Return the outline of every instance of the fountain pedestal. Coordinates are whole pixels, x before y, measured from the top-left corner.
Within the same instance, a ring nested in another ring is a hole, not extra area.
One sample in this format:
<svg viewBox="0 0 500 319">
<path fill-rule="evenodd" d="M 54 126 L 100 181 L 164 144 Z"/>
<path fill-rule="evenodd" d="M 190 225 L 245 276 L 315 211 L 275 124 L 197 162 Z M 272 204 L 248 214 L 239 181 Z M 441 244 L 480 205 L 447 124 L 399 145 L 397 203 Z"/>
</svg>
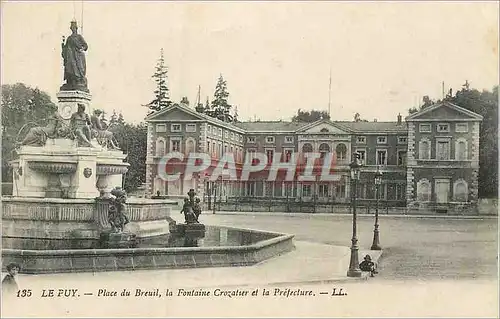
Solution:
<svg viewBox="0 0 500 319">
<path fill-rule="evenodd" d="M 177 224 L 177 234 L 178 236 L 182 236 L 194 238 L 204 238 L 206 229 L 204 224 L 198 223 L 191 223 L 189 224 L 184 223 L 180 224 Z"/>
<path fill-rule="evenodd" d="M 100 243 L 103 248 L 131 248 L 137 245 L 137 239 L 136 235 L 130 232 L 114 232 L 111 230 L 106 230 L 100 233 Z"/>
</svg>

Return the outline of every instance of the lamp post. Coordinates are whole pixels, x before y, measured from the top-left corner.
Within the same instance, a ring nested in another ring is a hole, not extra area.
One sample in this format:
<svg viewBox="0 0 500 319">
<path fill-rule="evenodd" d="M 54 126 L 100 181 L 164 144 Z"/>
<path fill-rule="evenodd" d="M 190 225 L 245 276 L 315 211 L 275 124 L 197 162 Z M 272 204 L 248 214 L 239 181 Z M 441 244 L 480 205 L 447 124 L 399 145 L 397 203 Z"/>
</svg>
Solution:
<svg viewBox="0 0 500 319">
<path fill-rule="evenodd" d="M 371 250 L 381 250 L 380 244 L 379 241 L 379 233 L 378 214 L 379 202 L 380 194 L 380 187 L 382 179 L 382 174 L 378 166 L 375 175 L 376 197 L 376 205 L 375 216 L 374 233 L 373 242 L 371 248 Z"/>
<path fill-rule="evenodd" d="M 359 162 L 359 154 L 355 153 L 353 155 L 354 160 L 350 165 L 350 169 L 352 185 L 351 193 L 352 201 L 353 221 L 353 225 L 352 244 L 350 248 L 351 252 L 349 269 L 346 276 L 351 277 L 360 277 L 362 273 L 359 267 L 359 261 L 357 239 L 356 211 L 357 181 L 359 181 L 361 164 Z"/>
</svg>

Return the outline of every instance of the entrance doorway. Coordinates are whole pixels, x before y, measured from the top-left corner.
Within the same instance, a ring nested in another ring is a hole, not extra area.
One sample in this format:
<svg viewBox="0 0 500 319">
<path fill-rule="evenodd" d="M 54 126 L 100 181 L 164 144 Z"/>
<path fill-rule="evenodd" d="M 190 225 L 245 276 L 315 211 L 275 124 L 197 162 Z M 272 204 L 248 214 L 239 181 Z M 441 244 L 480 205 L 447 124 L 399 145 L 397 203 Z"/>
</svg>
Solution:
<svg viewBox="0 0 500 319">
<path fill-rule="evenodd" d="M 435 184 L 435 193 L 436 203 L 441 204 L 447 204 L 448 202 L 450 187 L 450 180 L 448 179 L 436 179 Z"/>
</svg>

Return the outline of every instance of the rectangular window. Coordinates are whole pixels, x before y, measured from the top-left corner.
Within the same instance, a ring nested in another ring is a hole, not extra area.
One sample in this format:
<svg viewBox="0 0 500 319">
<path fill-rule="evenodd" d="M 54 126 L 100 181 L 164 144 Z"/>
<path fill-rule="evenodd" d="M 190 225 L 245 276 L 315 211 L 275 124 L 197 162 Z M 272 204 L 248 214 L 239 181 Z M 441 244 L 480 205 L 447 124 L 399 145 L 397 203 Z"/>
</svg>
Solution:
<svg viewBox="0 0 500 319">
<path fill-rule="evenodd" d="M 210 130 L 212 129 L 211 125 L 207 125 L 207 131 L 209 134 L 213 131 Z"/>
<path fill-rule="evenodd" d="M 216 144 L 214 141 L 212 144 L 212 155 L 215 156 L 216 156 Z"/>
<path fill-rule="evenodd" d="M 209 140 L 207 143 L 207 153 L 210 153 L 210 144 L 211 144 Z"/>
<path fill-rule="evenodd" d="M 181 151 L 180 146 L 180 141 L 178 140 L 172 140 L 172 151 L 175 152 L 179 152 Z"/>
<path fill-rule="evenodd" d="M 286 149 L 284 153 L 285 157 L 284 155 L 285 162 L 289 162 L 291 161 L 292 153 L 293 155 L 293 150 L 287 149 L 287 151 Z"/>
<path fill-rule="evenodd" d="M 379 199 L 384 199 L 384 200 L 386 199 L 387 191 L 387 184 L 381 184 L 379 187 Z"/>
<path fill-rule="evenodd" d="M 219 128 L 218 130 L 218 134 L 221 138 L 223 133 L 223 132 L 222 128 Z"/>
<path fill-rule="evenodd" d="M 366 188 L 367 190 L 366 184 L 360 183 L 357 186 L 357 198 L 366 199 Z"/>
<path fill-rule="evenodd" d="M 379 165 L 387 165 L 387 150 L 377 150 L 376 155 L 377 153 L 376 164 Z"/>
<path fill-rule="evenodd" d="M 255 143 L 255 137 L 251 136 L 252 137 L 247 137 L 247 142 L 250 143 Z"/>
<path fill-rule="evenodd" d="M 228 139 L 229 135 L 229 132 L 226 130 L 224 130 L 224 138 L 227 139 Z"/>
<path fill-rule="evenodd" d="M 437 125 L 437 132 L 449 132 L 449 124 L 441 124 L 441 123 Z"/>
<path fill-rule="evenodd" d="M 272 163 L 273 158 L 274 154 L 274 150 L 268 150 L 270 149 L 266 150 L 267 161 L 268 163 Z"/>
<path fill-rule="evenodd" d="M 385 136 L 380 136 L 378 137 L 377 138 L 377 144 L 386 144 L 387 142 L 387 137 Z"/>
<path fill-rule="evenodd" d="M 171 124 L 171 132 L 181 132 L 181 125 L 179 124 Z"/>
<path fill-rule="evenodd" d="M 311 185 L 307 184 L 306 185 L 302 185 L 302 197 L 311 197 L 312 192 Z"/>
<path fill-rule="evenodd" d="M 345 198 L 346 186 L 345 184 L 338 184 L 336 187 L 336 198 Z"/>
<path fill-rule="evenodd" d="M 234 140 L 235 136 L 234 132 L 232 132 L 231 135 L 231 140 Z"/>
<path fill-rule="evenodd" d="M 275 142 L 275 138 L 272 136 L 267 136 L 266 139 L 266 143 L 273 143 Z"/>
<path fill-rule="evenodd" d="M 228 147 L 227 145 L 224 145 L 224 154 L 227 153 Z"/>
<path fill-rule="evenodd" d="M 246 196 L 255 196 L 256 184 L 255 182 L 247 182 L 246 192 Z"/>
<path fill-rule="evenodd" d="M 357 139 L 357 143 L 362 144 L 366 144 L 366 137 L 364 136 L 358 136 Z"/>
<path fill-rule="evenodd" d="M 243 135 L 239 135 L 239 141 L 242 142 L 243 142 Z"/>
<path fill-rule="evenodd" d="M 325 184 L 320 184 L 319 187 L 319 192 L 318 196 L 321 197 L 328 197 L 329 195 L 329 185 Z"/>
<path fill-rule="evenodd" d="M 253 159 L 254 155 L 256 152 L 256 150 L 254 149 L 249 149 L 245 152 L 247 153 L 245 159 L 248 162 L 252 162 L 257 161 Z"/>
<path fill-rule="evenodd" d="M 362 164 L 364 164 L 366 159 L 366 150 L 362 149 L 363 150 L 356 150 L 356 152 L 357 152 L 359 156 L 359 160 L 360 160 Z"/>
<path fill-rule="evenodd" d="M 398 139 L 398 144 L 407 144 L 407 137 L 405 136 L 399 136 Z"/>
<path fill-rule="evenodd" d="M 406 196 L 406 189 L 405 185 L 401 184 L 396 184 L 396 200 L 404 200 Z"/>
<path fill-rule="evenodd" d="M 419 127 L 419 132 L 431 132 L 431 124 L 420 124 Z"/>
<path fill-rule="evenodd" d="M 439 160 L 449 160 L 450 158 L 450 145 L 449 141 L 439 141 L 438 139 L 436 147 L 436 159 Z"/>
<path fill-rule="evenodd" d="M 468 123 L 457 123 L 455 129 L 457 133 L 464 133 L 468 132 Z"/>
<path fill-rule="evenodd" d="M 166 132 L 166 124 L 157 124 L 156 127 L 156 132 Z"/>
<path fill-rule="evenodd" d="M 286 136 L 285 139 L 285 143 L 293 143 L 294 141 L 294 140 L 293 136 Z"/>
<path fill-rule="evenodd" d="M 186 127 L 186 132 L 196 132 L 196 124 L 187 124 Z"/>
<path fill-rule="evenodd" d="M 406 166 L 407 151 L 398 151 L 398 160 L 397 165 L 400 166 Z"/>
</svg>

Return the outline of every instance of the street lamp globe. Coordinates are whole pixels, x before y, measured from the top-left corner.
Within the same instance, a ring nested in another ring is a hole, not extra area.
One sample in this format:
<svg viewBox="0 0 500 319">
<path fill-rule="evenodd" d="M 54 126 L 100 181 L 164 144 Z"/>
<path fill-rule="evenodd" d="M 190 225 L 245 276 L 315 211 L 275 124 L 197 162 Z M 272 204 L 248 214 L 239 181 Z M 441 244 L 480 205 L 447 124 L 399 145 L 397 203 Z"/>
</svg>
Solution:
<svg viewBox="0 0 500 319">
<path fill-rule="evenodd" d="M 376 185 L 380 185 L 382 181 L 382 174 L 383 176 L 382 172 L 381 172 L 379 167 L 377 167 L 377 170 L 375 174 L 375 183 Z"/>
</svg>

